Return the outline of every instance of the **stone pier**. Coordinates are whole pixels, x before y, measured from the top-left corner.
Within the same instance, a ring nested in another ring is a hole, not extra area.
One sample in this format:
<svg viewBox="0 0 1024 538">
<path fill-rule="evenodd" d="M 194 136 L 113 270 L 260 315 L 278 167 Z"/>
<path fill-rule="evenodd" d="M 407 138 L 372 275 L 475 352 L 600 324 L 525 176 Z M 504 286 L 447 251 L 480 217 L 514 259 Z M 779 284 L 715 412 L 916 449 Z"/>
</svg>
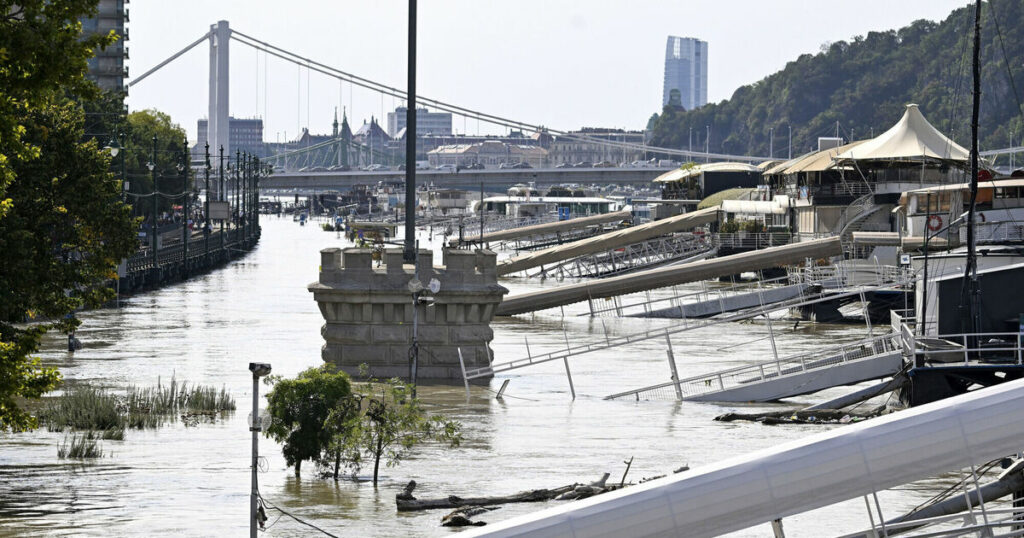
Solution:
<svg viewBox="0 0 1024 538">
<path fill-rule="evenodd" d="M 371 375 L 378 378 L 408 377 L 413 333 L 413 296 L 408 285 L 416 277 L 426 288 L 433 278 L 441 284 L 438 293 L 424 292 L 434 300 L 417 305 L 419 353 L 417 378 L 421 382 L 462 380 L 458 351 L 461 347 L 466 369 L 489 365 L 492 355 L 489 344 L 494 336 L 490 326 L 496 307 L 508 290 L 497 283 L 496 254 L 488 250 L 443 250 L 443 266 L 433 266 L 433 251 L 419 250 L 416 266 L 403 264 L 402 249 L 385 249 L 381 264 L 373 260 L 371 250 L 356 248 L 329 248 L 321 251 L 321 267 L 318 281 L 308 285 L 324 317 L 322 358 L 351 374 L 357 373 L 360 365 L 367 364 Z"/>
</svg>

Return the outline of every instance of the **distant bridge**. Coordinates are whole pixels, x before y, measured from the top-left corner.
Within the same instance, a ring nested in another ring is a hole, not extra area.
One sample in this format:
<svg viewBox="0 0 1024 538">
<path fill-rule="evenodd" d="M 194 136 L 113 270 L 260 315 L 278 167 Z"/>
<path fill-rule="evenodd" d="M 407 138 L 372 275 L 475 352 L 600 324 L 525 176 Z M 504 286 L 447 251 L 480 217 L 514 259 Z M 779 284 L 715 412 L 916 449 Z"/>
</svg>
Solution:
<svg viewBox="0 0 1024 538">
<path fill-rule="evenodd" d="M 672 168 L 543 168 L 539 169 L 519 169 L 465 170 L 455 173 L 449 171 L 427 170 L 416 171 L 417 183 L 421 185 L 432 185 L 442 188 L 479 189 L 482 182 L 488 191 L 503 190 L 516 184 L 534 182 L 538 185 L 574 184 L 623 185 L 650 185 L 652 180 Z M 379 181 L 394 182 L 405 182 L 405 171 L 372 171 L 326 172 L 302 172 L 276 173 L 260 180 L 260 189 L 265 190 L 280 190 L 299 193 L 328 190 L 346 190 L 355 185 L 376 185 Z"/>
</svg>

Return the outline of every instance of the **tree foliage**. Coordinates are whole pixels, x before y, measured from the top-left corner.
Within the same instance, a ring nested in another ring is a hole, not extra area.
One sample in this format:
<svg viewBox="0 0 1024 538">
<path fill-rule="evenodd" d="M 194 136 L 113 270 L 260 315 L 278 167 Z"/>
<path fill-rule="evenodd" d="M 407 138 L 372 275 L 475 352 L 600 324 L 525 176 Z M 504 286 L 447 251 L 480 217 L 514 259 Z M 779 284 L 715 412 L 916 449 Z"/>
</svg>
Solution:
<svg viewBox="0 0 1024 538">
<path fill-rule="evenodd" d="M 900 118 L 906 103 L 917 103 L 927 118 L 940 130 L 967 148 L 970 140 L 972 8 L 960 8 L 939 23 L 920 19 L 899 30 L 876 32 L 824 45 L 819 55 L 804 54 L 779 71 L 758 82 L 738 88 L 730 99 L 688 111 L 675 107 L 665 107 L 653 126 L 652 145 L 687 149 L 692 128 L 693 150 L 704 150 L 706 132 L 710 129 L 710 152 L 768 156 L 772 129 L 775 157 L 786 157 L 790 125 L 792 130 L 794 157 L 815 148 L 818 136 L 834 136 L 839 121 L 840 135 L 848 139 L 862 139 L 887 130 Z M 1024 95 L 1024 0 L 1001 0 L 983 5 L 980 148 L 1008 147 L 1012 132 L 1017 146 L 1024 127 L 1019 106 Z"/>
<path fill-rule="evenodd" d="M 343 462 L 356 474 L 365 463 L 373 463 L 373 485 L 377 485 L 381 460 L 389 467 L 397 465 L 410 454 L 417 445 L 426 440 L 445 443 L 452 447 L 458 446 L 462 440 L 460 423 L 439 415 L 429 415 L 418 399 L 412 397 L 410 386 L 394 378 L 383 382 L 372 380 L 368 383 L 358 384 L 354 398 L 360 402 L 356 405 L 342 405 L 332 412 L 328 422 L 333 435 L 326 462 L 334 464 L 334 477 L 337 478 L 339 463 Z"/>
<path fill-rule="evenodd" d="M 135 199 L 131 194 L 147 195 L 153 192 L 152 175 L 148 167 L 153 155 L 153 138 L 156 137 L 156 152 L 155 169 L 157 180 L 158 191 L 170 195 L 182 193 L 185 188 L 184 172 L 176 170 L 180 163 L 188 167 L 188 162 L 182 163 L 182 159 L 186 133 L 181 126 L 173 122 L 169 114 L 153 109 L 148 109 L 128 114 L 124 132 L 125 165 L 129 184 L 129 200 Z M 152 201 L 148 198 L 138 198 L 134 205 L 134 214 L 147 216 L 152 214 Z M 167 211 L 172 204 L 180 204 L 181 200 L 163 196 L 158 198 L 158 210 Z"/>
<path fill-rule="evenodd" d="M 70 0 L 59 2 L 39 0 L 0 2 L 0 66 L 0 282 L 0 431 L 34 428 L 36 420 L 21 407 L 22 398 L 36 398 L 55 387 L 60 378 L 57 370 L 42 367 L 31 355 L 37 350 L 41 336 L 52 325 L 71 331 L 78 323 L 71 314 L 79 308 L 100 306 L 114 296 L 106 283 L 116 276 L 115 265 L 135 249 L 134 231 L 127 207 L 120 202 L 120 184 L 109 171 L 109 160 L 94 141 L 84 142 L 84 115 L 78 101 L 96 98 L 100 92 L 83 77 L 93 49 L 113 43 L 114 35 L 82 37 L 78 18 L 95 13 L 96 0 Z M 21 323 L 42 319 L 50 322 L 26 326 Z"/>
<path fill-rule="evenodd" d="M 296 475 L 300 474 L 302 461 L 319 462 L 332 441 L 332 433 L 324 427 L 331 412 L 351 396 L 349 377 L 343 372 L 335 372 L 332 366 L 326 364 L 320 367 L 307 369 L 293 379 L 286 379 L 275 376 L 268 380 L 275 385 L 267 395 L 268 405 L 267 411 L 273 419 L 271 426 L 266 429 L 265 434 L 281 444 L 287 465 L 294 467 Z"/>
</svg>

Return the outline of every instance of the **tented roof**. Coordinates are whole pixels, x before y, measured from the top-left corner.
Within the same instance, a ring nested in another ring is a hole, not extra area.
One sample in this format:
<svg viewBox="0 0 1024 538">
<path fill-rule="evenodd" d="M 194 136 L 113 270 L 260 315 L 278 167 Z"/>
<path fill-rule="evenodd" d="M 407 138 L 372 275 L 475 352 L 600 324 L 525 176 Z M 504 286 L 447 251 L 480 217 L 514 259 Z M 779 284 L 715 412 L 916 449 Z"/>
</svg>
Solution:
<svg viewBox="0 0 1024 538">
<path fill-rule="evenodd" d="M 668 183 L 681 181 L 698 176 L 706 172 L 759 172 L 757 167 L 748 163 L 728 162 L 718 162 L 716 163 L 707 163 L 685 168 L 679 168 L 665 173 L 652 180 L 656 183 Z"/>
<path fill-rule="evenodd" d="M 845 145 L 816 152 L 802 158 L 785 169 L 781 173 L 786 174 L 790 174 L 802 172 L 820 172 L 834 168 L 836 163 L 836 156 L 844 152 L 852 149 L 868 141 L 866 140 L 859 140 Z"/>
<path fill-rule="evenodd" d="M 885 160 L 908 159 L 915 160 L 930 159 L 965 163 L 969 158 L 969 152 L 933 127 L 922 115 L 916 104 L 907 104 L 905 113 L 898 123 L 884 133 L 853 148 L 845 150 L 836 157 L 837 160 Z"/>
<path fill-rule="evenodd" d="M 778 163 L 764 171 L 763 175 L 767 176 L 781 174 L 790 166 L 795 163 L 808 156 L 814 154 L 811 152 L 795 158 Z"/>
</svg>

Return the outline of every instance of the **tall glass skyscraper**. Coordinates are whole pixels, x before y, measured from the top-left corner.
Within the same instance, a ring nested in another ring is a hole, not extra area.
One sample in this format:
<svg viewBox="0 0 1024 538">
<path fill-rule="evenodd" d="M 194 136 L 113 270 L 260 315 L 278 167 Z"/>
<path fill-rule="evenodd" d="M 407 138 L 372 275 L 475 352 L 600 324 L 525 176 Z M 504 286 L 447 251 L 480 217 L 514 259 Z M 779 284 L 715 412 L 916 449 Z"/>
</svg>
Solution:
<svg viewBox="0 0 1024 538">
<path fill-rule="evenodd" d="M 666 47 L 663 98 L 663 106 L 669 104 L 678 93 L 679 102 L 675 104 L 689 110 L 699 107 L 707 103 L 707 42 L 692 38 L 669 36 Z"/>
</svg>

